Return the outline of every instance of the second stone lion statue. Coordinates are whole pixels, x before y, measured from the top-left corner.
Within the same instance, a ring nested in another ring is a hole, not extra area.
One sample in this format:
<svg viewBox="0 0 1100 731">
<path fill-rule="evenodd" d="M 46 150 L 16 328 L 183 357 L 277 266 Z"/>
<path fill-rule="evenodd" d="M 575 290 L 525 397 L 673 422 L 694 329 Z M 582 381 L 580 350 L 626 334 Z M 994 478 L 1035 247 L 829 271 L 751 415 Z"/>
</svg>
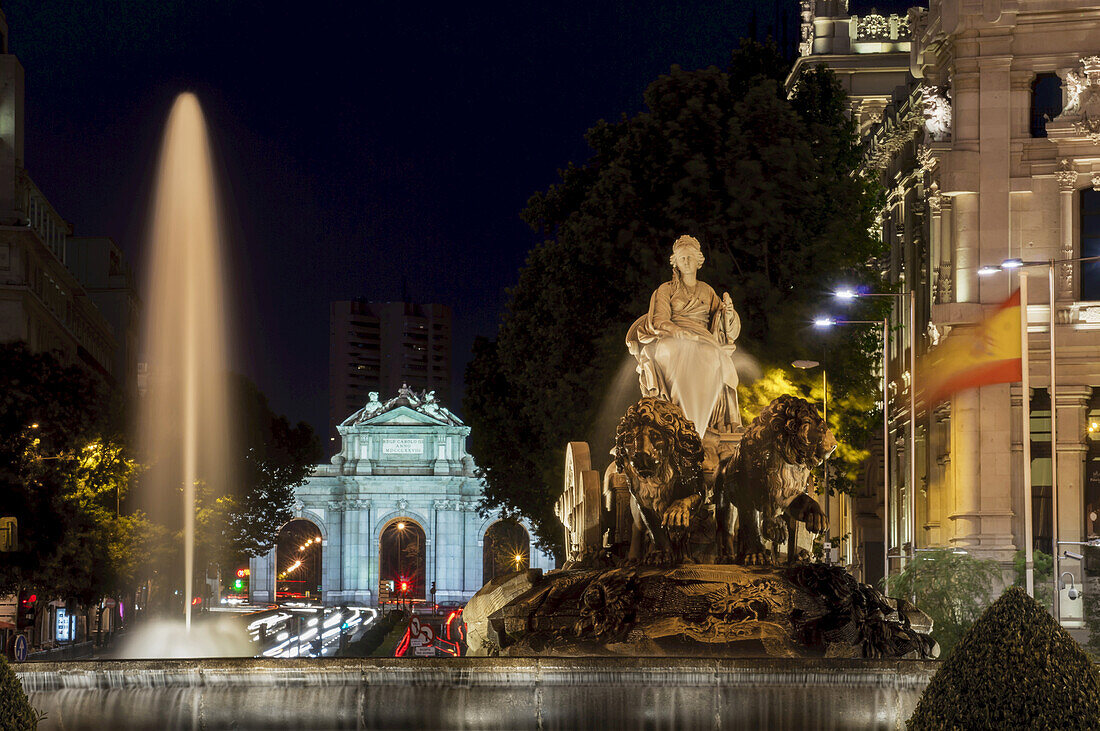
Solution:
<svg viewBox="0 0 1100 731">
<path fill-rule="evenodd" d="M 823 533 L 828 527 L 825 513 L 808 491 L 812 483 L 812 469 L 837 448 L 836 439 L 814 406 L 802 398 L 782 394 L 770 403 L 750 424 L 741 441 L 738 453 L 721 463 L 715 482 L 720 524 L 731 506 L 736 509 L 736 542 L 725 536 L 722 552 L 733 556 L 736 563 L 752 565 L 770 563 L 762 538 L 770 542 L 774 548 L 787 542 L 789 563 L 798 558 L 795 534 L 797 523 L 803 523 L 812 533 Z"/>
</svg>

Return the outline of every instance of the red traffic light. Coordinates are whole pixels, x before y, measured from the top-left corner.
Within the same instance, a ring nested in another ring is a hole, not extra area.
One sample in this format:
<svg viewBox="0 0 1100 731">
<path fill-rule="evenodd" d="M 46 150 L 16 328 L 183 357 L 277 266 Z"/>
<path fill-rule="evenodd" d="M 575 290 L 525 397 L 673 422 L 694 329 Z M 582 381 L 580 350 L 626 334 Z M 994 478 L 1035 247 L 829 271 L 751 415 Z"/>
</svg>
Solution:
<svg viewBox="0 0 1100 731">
<path fill-rule="evenodd" d="M 23 598 L 22 602 L 24 605 L 33 604 L 38 600 L 36 594 L 31 594 L 28 596 Z"/>
<path fill-rule="evenodd" d="M 402 594 L 407 593 L 408 589 L 408 582 L 403 581 L 401 582 L 400 583 L 400 590 Z"/>
<path fill-rule="evenodd" d="M 236 574 L 238 578 L 244 578 L 250 576 L 250 569 L 244 568 L 237 570 Z"/>
<path fill-rule="evenodd" d="M 199 605 L 203 602 L 201 597 L 194 597 L 192 600 L 191 604 L 194 606 Z"/>
</svg>

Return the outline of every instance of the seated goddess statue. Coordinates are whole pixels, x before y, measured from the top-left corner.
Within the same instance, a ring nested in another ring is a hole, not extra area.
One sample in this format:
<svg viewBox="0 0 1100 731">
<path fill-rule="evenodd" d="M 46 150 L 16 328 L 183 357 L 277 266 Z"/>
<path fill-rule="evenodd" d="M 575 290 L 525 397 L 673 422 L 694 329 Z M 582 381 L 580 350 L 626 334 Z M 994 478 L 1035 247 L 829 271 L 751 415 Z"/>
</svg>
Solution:
<svg viewBox="0 0 1100 731">
<path fill-rule="evenodd" d="M 662 284 L 651 296 L 649 310 L 630 327 L 626 340 L 628 350 L 638 361 L 638 371 L 642 395 L 663 398 L 679 405 L 702 438 L 709 427 L 720 433 L 731 432 L 742 425 L 737 395 L 738 375 L 731 356 L 735 348 L 734 343 L 740 332 L 740 319 L 727 292 L 721 300 L 709 285 L 697 279 L 695 274 L 705 261 L 698 240 L 686 234 L 675 241 L 670 259 L 673 269 L 673 279 Z"/>
</svg>

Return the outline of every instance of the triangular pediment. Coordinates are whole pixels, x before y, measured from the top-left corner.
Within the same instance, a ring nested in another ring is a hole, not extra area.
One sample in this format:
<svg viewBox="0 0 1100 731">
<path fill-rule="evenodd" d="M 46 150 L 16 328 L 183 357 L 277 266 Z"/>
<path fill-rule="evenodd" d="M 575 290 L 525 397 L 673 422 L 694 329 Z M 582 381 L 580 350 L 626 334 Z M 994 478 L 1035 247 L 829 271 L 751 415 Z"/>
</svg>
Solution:
<svg viewBox="0 0 1100 731">
<path fill-rule="evenodd" d="M 408 426 L 423 425 L 438 426 L 446 424 L 409 407 L 400 406 L 391 410 L 382 413 L 372 418 L 360 422 L 359 426 L 383 426 L 388 425 L 397 426 L 404 425 Z"/>
</svg>

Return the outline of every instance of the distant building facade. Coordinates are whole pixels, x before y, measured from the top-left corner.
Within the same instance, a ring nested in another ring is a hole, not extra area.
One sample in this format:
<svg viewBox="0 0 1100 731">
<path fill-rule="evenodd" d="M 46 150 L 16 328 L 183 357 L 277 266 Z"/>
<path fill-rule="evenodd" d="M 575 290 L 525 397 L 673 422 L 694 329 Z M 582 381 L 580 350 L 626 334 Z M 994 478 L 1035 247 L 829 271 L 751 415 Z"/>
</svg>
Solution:
<svg viewBox="0 0 1100 731">
<path fill-rule="evenodd" d="M 430 601 L 433 584 L 436 602 L 465 602 L 481 587 L 491 566 L 515 562 L 515 567 L 554 568 L 553 558 L 534 547 L 530 525 L 524 520 L 506 526 L 497 514 L 482 516 L 476 511 L 484 489 L 465 446 L 470 430 L 431 394 L 402 387 L 396 397 L 380 402 L 377 393 L 369 394 L 367 402 L 339 425 L 342 447 L 328 465 L 319 465 L 311 479 L 295 491 L 294 522 L 309 521 L 321 541 L 319 585 L 307 587 L 311 594 L 318 589 L 325 603 L 375 603 L 392 595 L 389 583 L 408 579 L 410 597 Z M 250 562 L 250 595 L 254 602 L 274 601 L 279 580 L 294 563 L 274 550 Z M 494 535 L 508 535 L 509 543 L 494 542 Z"/>
<path fill-rule="evenodd" d="M 332 302 L 330 317 L 330 372 L 329 387 L 330 409 L 329 437 L 333 444 L 338 436 L 337 427 L 348 414 L 361 407 L 370 392 L 394 394 L 403 386 L 418 390 L 435 391 L 438 399 L 446 403 L 452 395 L 450 379 L 451 357 L 451 310 L 444 305 L 397 302 L 378 303 L 361 300 Z"/>
<path fill-rule="evenodd" d="M 129 395 L 136 393 L 138 378 L 138 358 L 139 326 L 142 308 L 134 276 L 121 250 L 109 237 L 68 237 L 66 244 L 66 263 L 83 287 L 88 297 L 107 321 L 116 342 L 112 369 L 117 385 Z"/>
<path fill-rule="evenodd" d="M 891 470 L 891 503 L 890 550 L 900 557 L 915 547 L 951 546 L 998 562 L 1009 575 L 1015 553 L 1026 545 L 1025 502 L 1031 502 L 1033 547 L 1049 552 L 1052 548 L 1052 474 L 1048 266 L 1030 268 L 1028 319 L 1031 393 L 1023 394 L 1018 382 L 964 390 L 917 419 L 908 413 L 908 345 L 912 334 L 919 357 L 974 325 L 1019 287 L 1019 270 L 994 270 L 1006 258 L 1043 262 L 1054 260 L 1057 409 L 1058 532 L 1060 541 L 1100 539 L 1100 263 L 1073 260 L 1100 255 L 1100 2 L 933 0 L 905 16 L 909 68 L 905 84 L 890 89 L 894 79 L 852 68 L 849 53 L 834 58 L 854 90 L 861 77 L 888 101 L 873 122 L 859 118 L 866 142 L 865 171 L 879 179 L 888 194 L 878 231 L 891 250 L 883 274 L 903 292 L 916 294 L 916 332 L 897 311 L 890 344 L 892 373 L 891 450 L 885 455 Z M 868 473 L 868 491 L 854 501 L 852 531 L 856 559 L 874 573 L 872 553 L 881 550 L 881 462 Z M 834 63 L 833 48 L 816 40 L 827 29 L 848 21 L 845 2 L 802 2 L 805 38 L 812 39 L 796 67 Z M 1083 601 L 1069 600 L 1064 589 L 1060 601 L 1063 623 L 1080 625 Z M 1029 398 L 1031 465 L 1023 463 L 1022 399 Z M 892 33 L 902 19 L 866 16 L 856 25 Z M 1082 562 L 1063 558 L 1060 567 L 1082 581 Z M 917 463 L 916 484 L 911 484 L 907 467 L 912 457 Z M 1031 471 L 1032 493 L 1024 495 L 1024 470 Z M 916 430 L 916 455 L 910 453 L 910 432 Z M 909 518 L 915 500 L 916 522 Z"/>
</svg>

